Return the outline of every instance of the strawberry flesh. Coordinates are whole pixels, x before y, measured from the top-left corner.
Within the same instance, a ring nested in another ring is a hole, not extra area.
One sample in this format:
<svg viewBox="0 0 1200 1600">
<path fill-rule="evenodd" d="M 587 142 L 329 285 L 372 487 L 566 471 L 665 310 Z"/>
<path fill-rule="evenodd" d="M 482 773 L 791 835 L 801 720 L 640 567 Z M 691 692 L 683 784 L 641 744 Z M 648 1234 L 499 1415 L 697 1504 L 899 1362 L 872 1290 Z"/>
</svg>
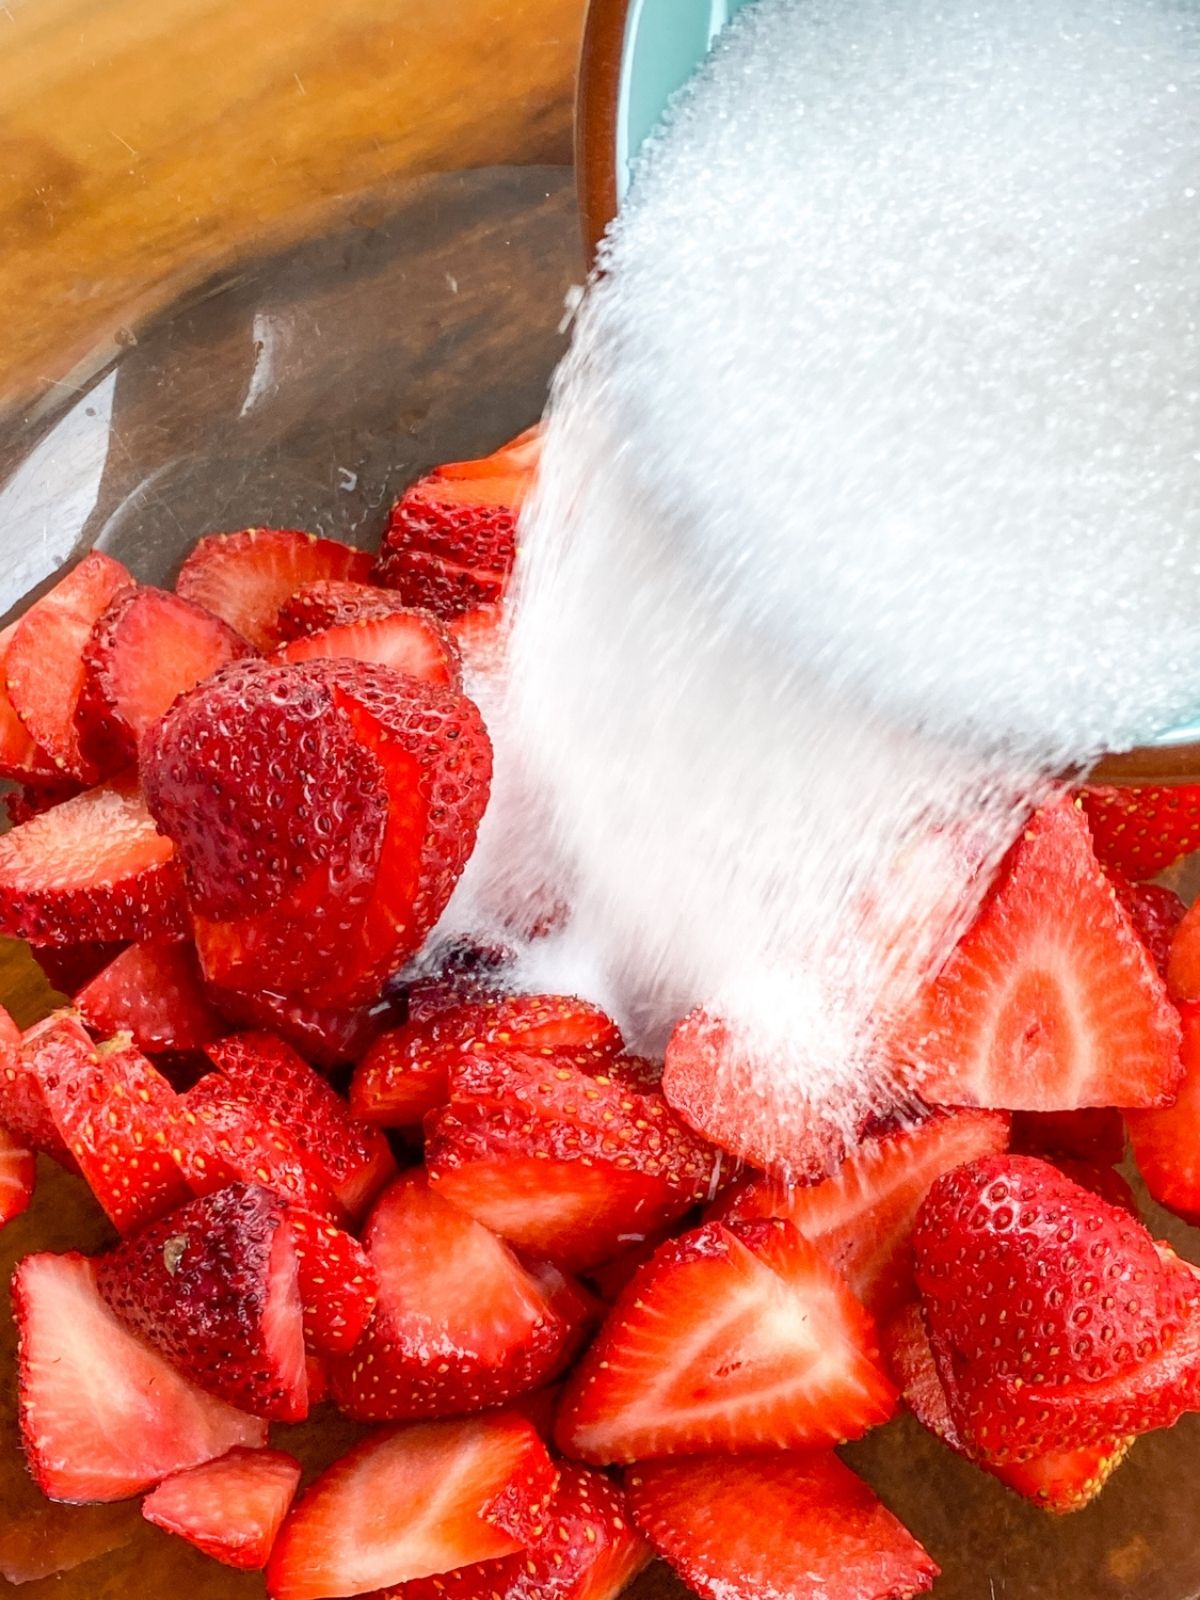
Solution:
<svg viewBox="0 0 1200 1600">
<path fill-rule="evenodd" d="M 0 632 L 0 777 L 35 786 L 54 784 L 62 779 L 62 772 L 48 753 L 41 749 L 17 714 L 7 688 L 7 652 L 20 622 L 14 622 Z M 13 814 L 10 806 L 10 817 L 14 825 L 26 818 Z"/>
<path fill-rule="evenodd" d="M 1082 805 L 1090 825 L 1096 854 L 1104 866 L 1116 868 L 1134 882 L 1153 877 L 1182 856 L 1200 847 L 1200 786 L 1179 786 L 1092 787 L 1082 790 Z"/>
<path fill-rule="evenodd" d="M 1174 1103 L 1164 1109 L 1129 1111 L 1125 1115 L 1135 1161 L 1153 1199 L 1191 1222 L 1200 1221 L 1200 1003 L 1181 1003 L 1183 1077 Z"/>
<path fill-rule="evenodd" d="M 0 1227 L 25 1211 L 33 1196 L 36 1171 L 36 1159 L 34 1153 L 20 1144 L 12 1133 L 0 1124 Z"/>
<path fill-rule="evenodd" d="M 238 1447 L 218 1459 L 170 1476 L 144 1499 L 141 1512 L 148 1522 L 191 1543 L 208 1557 L 238 1570 L 259 1570 L 266 1566 L 276 1535 L 295 1495 L 301 1475 L 300 1463 L 281 1450 L 251 1450 Z"/>
<path fill-rule="evenodd" d="M 54 1013 L 22 1035 L 6 1012 L 0 1008 L 0 1124 L 22 1144 L 37 1152 L 44 1152 L 71 1170 L 78 1170 L 55 1121 L 32 1065 L 36 1055 L 46 1041 L 56 1039 L 64 1028 L 80 1050 L 91 1052 L 91 1041 L 73 1019 L 66 1024 L 62 1013 Z"/>
<path fill-rule="evenodd" d="M 397 609 L 390 613 L 334 624 L 283 645 L 275 654 L 275 659 L 294 663 L 317 659 L 350 659 L 385 666 L 420 680 L 456 690 L 461 682 L 459 648 L 442 622 L 430 613 L 409 609 Z"/>
<path fill-rule="evenodd" d="M 1172 939 L 1167 961 L 1167 983 L 1172 998 L 1178 1002 L 1200 1003 L 1200 901 L 1195 901 L 1178 924 Z"/>
<path fill-rule="evenodd" d="M 146 1054 L 199 1049 L 225 1032 L 221 1019 L 206 1000 L 193 947 L 158 941 L 129 945 L 78 991 L 74 1002 L 87 1026 L 103 1037 L 128 1032 L 137 1048 Z"/>
</svg>

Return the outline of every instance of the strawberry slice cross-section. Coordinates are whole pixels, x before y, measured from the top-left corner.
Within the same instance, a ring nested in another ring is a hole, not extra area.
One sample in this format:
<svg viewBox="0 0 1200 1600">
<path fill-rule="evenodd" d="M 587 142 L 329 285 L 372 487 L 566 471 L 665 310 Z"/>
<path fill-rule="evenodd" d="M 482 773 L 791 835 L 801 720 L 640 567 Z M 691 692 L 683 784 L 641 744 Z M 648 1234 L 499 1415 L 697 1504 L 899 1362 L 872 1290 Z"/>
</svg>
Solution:
<svg viewBox="0 0 1200 1600">
<path fill-rule="evenodd" d="M 301 1466 L 294 1458 L 278 1450 L 250 1450 L 240 1447 L 215 1460 L 165 1479 L 143 1502 L 142 1513 L 148 1522 L 191 1543 L 205 1555 L 237 1570 L 258 1570 L 265 1567 L 276 1536 L 293 1499 L 300 1480 Z"/>
</svg>

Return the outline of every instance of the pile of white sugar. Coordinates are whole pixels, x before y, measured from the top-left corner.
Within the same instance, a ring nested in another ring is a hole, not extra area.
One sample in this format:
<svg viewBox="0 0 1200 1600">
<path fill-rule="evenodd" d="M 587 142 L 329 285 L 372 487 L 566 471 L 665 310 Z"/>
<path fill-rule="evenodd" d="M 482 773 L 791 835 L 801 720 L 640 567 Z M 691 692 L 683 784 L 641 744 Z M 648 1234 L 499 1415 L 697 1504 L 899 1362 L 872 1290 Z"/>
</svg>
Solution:
<svg viewBox="0 0 1200 1600">
<path fill-rule="evenodd" d="M 874 1021 L 960 929 L 993 865 L 1052 778 L 1181 720 L 1200 704 L 1200 6 L 1161 0 L 762 0 L 739 15 L 649 151 L 584 303 L 553 393 L 541 484 L 524 521 L 510 678 L 498 708 L 499 794 L 480 855 L 450 917 L 471 933 L 543 884 L 573 909 L 564 928 L 527 950 L 527 979 L 587 989 L 653 1043 L 685 1009 L 704 1002 L 739 1025 L 746 1045 L 726 1088 L 759 1150 L 784 1160 L 814 1114 L 851 1122 L 882 1089 L 871 1043 Z"/>
</svg>

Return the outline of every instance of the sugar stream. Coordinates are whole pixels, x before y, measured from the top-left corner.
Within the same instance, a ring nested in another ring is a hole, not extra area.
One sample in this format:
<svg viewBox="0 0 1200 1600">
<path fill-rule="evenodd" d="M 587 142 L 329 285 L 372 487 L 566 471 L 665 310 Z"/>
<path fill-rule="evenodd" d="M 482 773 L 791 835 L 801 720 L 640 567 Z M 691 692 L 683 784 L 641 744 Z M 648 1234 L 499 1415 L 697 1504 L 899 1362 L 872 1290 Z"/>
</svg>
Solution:
<svg viewBox="0 0 1200 1600">
<path fill-rule="evenodd" d="M 649 152 L 576 320 L 572 348 L 555 380 L 540 484 L 525 516 L 509 675 L 482 688 L 500 747 L 497 792 L 478 855 L 447 919 L 450 931 L 506 933 L 560 899 L 572 908 L 564 927 L 523 949 L 524 982 L 577 989 L 609 1003 L 634 1037 L 655 1047 L 681 1013 L 702 1002 L 736 1023 L 742 1048 L 723 1088 L 761 1149 L 786 1162 L 797 1130 L 822 1115 L 847 1124 L 894 1090 L 872 1044 L 878 1020 L 946 950 L 1030 808 L 1058 779 L 1191 713 L 1200 676 L 1200 10 L 1161 0 L 762 0 L 738 19 Z"/>
</svg>

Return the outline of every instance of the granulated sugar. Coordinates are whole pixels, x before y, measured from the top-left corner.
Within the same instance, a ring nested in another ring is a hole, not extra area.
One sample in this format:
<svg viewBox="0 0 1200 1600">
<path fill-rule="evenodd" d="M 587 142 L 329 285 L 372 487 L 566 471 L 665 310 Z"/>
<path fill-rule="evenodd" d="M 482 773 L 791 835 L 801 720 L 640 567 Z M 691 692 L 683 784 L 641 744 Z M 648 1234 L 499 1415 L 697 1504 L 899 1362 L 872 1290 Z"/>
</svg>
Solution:
<svg viewBox="0 0 1200 1600">
<path fill-rule="evenodd" d="M 948 947 L 999 857 L 1052 779 L 1173 724 L 1200 700 L 1200 9 L 1151 0 L 764 0 L 736 21 L 650 151 L 584 303 L 552 398 L 541 481 L 524 521 L 508 699 L 496 711 L 501 783 L 483 849 L 450 919 L 473 926 L 543 884 L 573 908 L 564 929 L 527 951 L 529 979 L 585 987 L 651 1043 L 699 1002 L 735 1021 L 745 1048 L 726 1089 L 782 1160 L 796 1124 L 817 1112 L 852 1121 L 881 1090 L 872 1023 Z"/>
</svg>

